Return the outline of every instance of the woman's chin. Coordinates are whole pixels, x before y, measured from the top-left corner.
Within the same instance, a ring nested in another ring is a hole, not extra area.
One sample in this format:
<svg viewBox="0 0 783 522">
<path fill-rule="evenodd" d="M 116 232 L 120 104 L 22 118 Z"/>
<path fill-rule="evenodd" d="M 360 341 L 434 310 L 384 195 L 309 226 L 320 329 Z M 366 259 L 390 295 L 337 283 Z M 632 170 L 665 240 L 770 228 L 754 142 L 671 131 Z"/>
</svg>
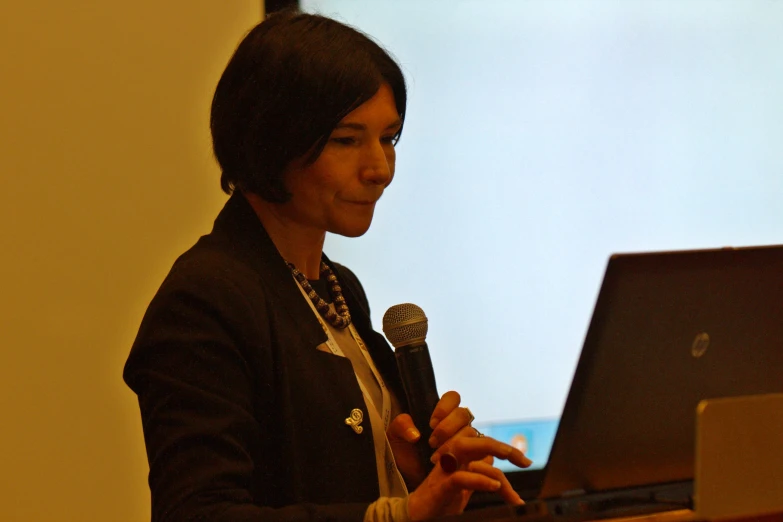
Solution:
<svg viewBox="0 0 783 522">
<path fill-rule="evenodd" d="M 343 223 L 329 231 L 329 232 L 346 237 L 353 238 L 359 237 L 365 234 L 369 230 L 371 222 L 364 223 Z"/>
</svg>

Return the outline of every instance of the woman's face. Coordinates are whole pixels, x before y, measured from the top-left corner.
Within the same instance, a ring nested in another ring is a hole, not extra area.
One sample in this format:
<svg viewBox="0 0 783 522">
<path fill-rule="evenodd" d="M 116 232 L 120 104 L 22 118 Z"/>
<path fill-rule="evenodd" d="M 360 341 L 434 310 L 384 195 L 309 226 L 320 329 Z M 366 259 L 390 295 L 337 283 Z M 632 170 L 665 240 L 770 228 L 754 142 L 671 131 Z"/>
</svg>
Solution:
<svg viewBox="0 0 783 522">
<path fill-rule="evenodd" d="M 336 126 L 322 152 L 314 163 L 303 166 L 301 162 L 294 162 L 284 173 L 285 185 L 293 196 L 289 201 L 279 206 L 278 210 L 286 219 L 306 228 L 330 232 L 350 237 L 360 236 L 367 231 L 371 223 L 376 203 L 393 178 L 395 166 L 395 152 L 393 139 L 402 124 L 397 111 L 392 90 L 384 83 L 375 95 L 350 113 Z"/>
</svg>

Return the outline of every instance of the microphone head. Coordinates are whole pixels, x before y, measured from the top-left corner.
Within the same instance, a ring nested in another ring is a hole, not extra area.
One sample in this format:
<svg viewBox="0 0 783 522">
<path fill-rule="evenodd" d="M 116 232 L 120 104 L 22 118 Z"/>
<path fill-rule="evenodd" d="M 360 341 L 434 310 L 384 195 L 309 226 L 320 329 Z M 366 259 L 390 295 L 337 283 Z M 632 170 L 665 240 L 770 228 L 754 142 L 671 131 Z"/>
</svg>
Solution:
<svg viewBox="0 0 783 522">
<path fill-rule="evenodd" d="M 383 331 L 387 338 L 395 349 L 415 343 L 424 343 L 428 329 L 428 321 L 424 312 L 419 306 L 409 303 L 405 303 L 392 306 L 385 313 L 383 319 Z"/>
</svg>

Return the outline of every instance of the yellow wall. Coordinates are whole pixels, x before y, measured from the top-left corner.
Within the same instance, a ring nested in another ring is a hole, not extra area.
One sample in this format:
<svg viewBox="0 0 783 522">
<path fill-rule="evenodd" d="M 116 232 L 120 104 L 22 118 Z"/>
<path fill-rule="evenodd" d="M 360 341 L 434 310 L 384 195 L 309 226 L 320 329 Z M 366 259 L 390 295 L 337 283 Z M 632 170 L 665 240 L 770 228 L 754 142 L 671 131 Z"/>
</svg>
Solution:
<svg viewBox="0 0 783 522">
<path fill-rule="evenodd" d="M 0 339 L 0 521 L 149 521 L 149 495 L 146 483 L 147 466 L 135 396 L 121 382 L 121 370 L 143 312 L 174 258 L 208 230 L 225 197 L 219 190 L 219 173 L 211 154 L 208 127 L 209 102 L 219 74 L 240 38 L 262 16 L 259 0 L 137 0 L 133 2 L 1 0 L 0 11 Z"/>
</svg>

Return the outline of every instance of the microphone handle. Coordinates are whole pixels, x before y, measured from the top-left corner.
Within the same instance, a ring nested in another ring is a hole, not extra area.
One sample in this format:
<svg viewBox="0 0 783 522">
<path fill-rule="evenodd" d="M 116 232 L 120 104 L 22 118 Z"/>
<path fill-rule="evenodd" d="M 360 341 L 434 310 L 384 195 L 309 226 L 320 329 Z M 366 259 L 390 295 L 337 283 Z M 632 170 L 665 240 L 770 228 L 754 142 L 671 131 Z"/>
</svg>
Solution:
<svg viewBox="0 0 783 522">
<path fill-rule="evenodd" d="M 428 473 L 433 467 L 430 458 L 434 451 L 429 445 L 429 439 L 433 433 L 429 425 L 430 419 L 439 399 L 433 368 L 428 348 L 425 342 L 400 347 L 395 349 L 395 356 L 407 399 L 410 414 L 414 423 L 422 435 L 417 444 L 419 455 Z"/>
</svg>

